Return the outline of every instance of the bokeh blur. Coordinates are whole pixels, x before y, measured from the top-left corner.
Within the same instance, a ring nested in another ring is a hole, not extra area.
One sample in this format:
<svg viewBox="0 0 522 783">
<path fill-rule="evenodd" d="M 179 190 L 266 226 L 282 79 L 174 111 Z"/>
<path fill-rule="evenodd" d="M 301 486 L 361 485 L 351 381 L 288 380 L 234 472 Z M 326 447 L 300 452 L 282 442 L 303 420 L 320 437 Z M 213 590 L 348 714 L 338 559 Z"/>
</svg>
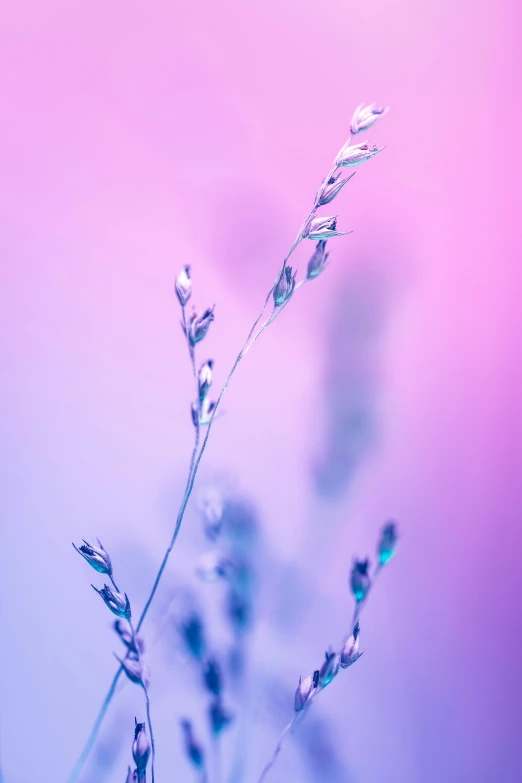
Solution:
<svg viewBox="0 0 522 783">
<path fill-rule="evenodd" d="M 197 500 L 208 485 L 224 487 L 246 529 L 255 591 L 241 684 L 232 700 L 244 713 L 222 737 L 226 783 L 255 782 L 292 710 L 296 681 L 320 664 L 327 646 L 341 641 L 352 609 L 347 579 L 353 555 L 373 554 L 378 528 L 391 516 L 401 525 L 400 551 L 379 582 L 361 621 L 364 657 L 330 685 L 283 752 L 269 780 L 342 783 L 515 783 L 520 780 L 521 612 L 522 387 L 520 75 L 520 8 L 513 0 L 399 1 L 207 0 L 197 3 L 161 0 L 17 0 L 0 8 L 0 141 L 1 581 L 0 754 L 4 783 L 64 783 L 84 743 L 115 669 L 113 651 L 121 652 L 107 612 L 89 584 L 102 582 L 70 545 L 100 537 L 133 604 L 141 610 L 170 535 L 186 478 L 192 438 L 190 411 L 193 383 L 172 283 L 183 264 L 192 265 L 195 305 L 216 305 L 216 319 L 198 354 L 213 358 L 216 387 L 222 383 L 324 176 L 347 134 L 352 111 L 360 101 L 386 103 L 392 110 L 367 135 L 386 150 L 363 166 L 334 203 L 340 228 L 354 234 L 331 241 L 331 265 L 324 275 L 299 293 L 242 363 L 224 400 L 156 607 L 143 629 L 150 653 L 158 782 L 197 780 L 183 753 L 178 720 L 188 714 L 204 736 L 205 696 L 176 635 L 176 613 L 193 603 L 206 612 L 216 646 L 227 642 L 220 585 L 199 583 L 193 571 L 206 547 Z M 127 682 L 109 712 L 81 783 L 117 783 L 126 777 L 134 719 L 143 710 L 140 690 Z M 312 244 L 296 253 L 302 274 Z"/>
</svg>

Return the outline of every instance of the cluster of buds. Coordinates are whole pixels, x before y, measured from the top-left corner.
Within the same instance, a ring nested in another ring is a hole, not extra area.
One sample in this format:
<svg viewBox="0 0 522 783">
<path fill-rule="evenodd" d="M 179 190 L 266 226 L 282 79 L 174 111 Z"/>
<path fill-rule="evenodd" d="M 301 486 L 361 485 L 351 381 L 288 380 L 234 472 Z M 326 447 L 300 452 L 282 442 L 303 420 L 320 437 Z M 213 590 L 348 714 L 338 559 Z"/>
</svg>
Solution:
<svg viewBox="0 0 522 783">
<path fill-rule="evenodd" d="M 146 783 L 146 770 L 151 751 L 151 747 L 146 732 L 145 723 L 138 723 L 135 718 L 135 725 L 134 738 L 132 746 L 132 753 L 135 766 L 134 771 L 129 766 L 126 783 Z"/>
</svg>

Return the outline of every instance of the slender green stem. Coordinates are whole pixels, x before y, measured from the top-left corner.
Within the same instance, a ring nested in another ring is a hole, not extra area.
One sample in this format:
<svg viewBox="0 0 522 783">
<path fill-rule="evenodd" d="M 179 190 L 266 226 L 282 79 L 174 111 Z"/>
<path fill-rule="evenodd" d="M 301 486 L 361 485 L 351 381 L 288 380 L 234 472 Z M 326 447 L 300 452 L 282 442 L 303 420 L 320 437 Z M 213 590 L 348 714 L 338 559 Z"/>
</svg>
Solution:
<svg viewBox="0 0 522 783">
<path fill-rule="evenodd" d="M 295 713 L 290 721 L 283 730 L 279 738 L 273 753 L 271 757 L 265 766 L 258 780 L 258 783 L 262 783 L 276 762 L 287 739 L 295 728 L 302 713 Z"/>
</svg>

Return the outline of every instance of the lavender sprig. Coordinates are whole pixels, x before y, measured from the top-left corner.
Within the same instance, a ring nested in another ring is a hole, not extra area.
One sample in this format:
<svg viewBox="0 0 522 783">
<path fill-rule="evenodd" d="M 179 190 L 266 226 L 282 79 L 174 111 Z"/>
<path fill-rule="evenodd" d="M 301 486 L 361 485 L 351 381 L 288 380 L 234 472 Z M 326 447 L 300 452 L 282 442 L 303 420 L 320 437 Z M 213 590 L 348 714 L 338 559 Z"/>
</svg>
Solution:
<svg viewBox="0 0 522 783">
<path fill-rule="evenodd" d="M 258 330 L 259 324 L 280 280 L 288 280 L 287 265 L 290 258 L 303 239 L 322 239 L 339 235 L 336 218 L 316 218 L 317 211 L 321 204 L 328 203 L 338 194 L 338 190 L 326 203 L 324 199 L 331 195 L 331 185 L 337 181 L 338 171 L 341 167 L 359 165 L 381 151 L 376 148 L 368 148 L 363 145 L 356 145 L 357 150 L 351 147 L 351 135 L 339 153 L 332 167 L 315 196 L 313 207 L 305 220 L 284 260 L 275 282 L 267 293 L 261 312 L 255 320 L 222 388 L 209 418 L 206 432 L 199 452 L 199 426 L 195 427 L 196 435 L 189 470 L 186 488 L 181 502 L 171 540 L 161 563 L 151 591 L 135 629 L 139 631 L 154 598 L 172 550 L 176 542 L 195 480 L 221 401 L 238 366 L 248 351 L 263 332 L 283 310 L 298 289 L 311 278 L 307 278 L 293 288 L 290 293 L 280 304 L 274 303 L 274 312 Z M 191 295 L 192 286 L 189 267 L 185 267 L 176 282 L 176 292 L 182 308 L 184 329 L 189 347 L 195 377 L 197 382 L 194 354 L 194 346 L 204 338 L 214 317 L 212 308 L 208 308 L 201 316 L 193 315 L 187 323 L 185 312 L 186 304 Z M 108 707 L 113 697 L 118 680 L 123 670 L 121 666 L 114 677 L 84 749 L 67 783 L 75 783 L 91 750 Z"/>
</svg>

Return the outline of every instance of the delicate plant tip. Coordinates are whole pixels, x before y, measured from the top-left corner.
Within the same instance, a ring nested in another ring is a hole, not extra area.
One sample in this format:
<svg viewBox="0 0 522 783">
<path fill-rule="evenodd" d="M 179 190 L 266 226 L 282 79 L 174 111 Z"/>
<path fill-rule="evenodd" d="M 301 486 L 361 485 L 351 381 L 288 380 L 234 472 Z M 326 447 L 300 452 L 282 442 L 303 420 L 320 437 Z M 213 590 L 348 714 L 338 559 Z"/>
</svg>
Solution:
<svg viewBox="0 0 522 783">
<path fill-rule="evenodd" d="M 336 165 L 343 167 L 354 167 L 360 165 L 376 155 L 385 148 L 379 148 L 375 145 L 370 147 L 367 142 L 364 142 L 359 144 L 354 145 L 346 144 L 341 150 L 336 160 Z"/>
<path fill-rule="evenodd" d="M 203 672 L 203 678 L 206 689 L 215 696 L 220 696 L 222 691 L 222 680 L 220 667 L 218 661 L 211 657 L 205 664 Z"/>
<path fill-rule="evenodd" d="M 129 620 L 131 616 L 131 609 L 129 600 L 126 594 L 122 595 L 107 585 L 105 585 L 100 591 L 93 585 L 91 585 L 96 592 L 101 596 L 107 606 L 113 613 L 119 617 Z"/>
<path fill-rule="evenodd" d="M 83 540 L 84 544 L 78 547 L 73 543 L 75 549 L 97 572 L 109 575 L 112 573 L 112 567 L 110 558 L 108 554 L 104 549 L 99 540 L 98 541 L 99 547 L 94 547 Z"/>
<path fill-rule="evenodd" d="M 204 653 L 206 648 L 203 623 L 199 615 L 195 611 L 181 623 L 181 633 L 188 650 L 193 657 L 200 659 Z"/>
<path fill-rule="evenodd" d="M 214 735 L 218 735 L 232 723 L 233 717 L 229 711 L 225 709 L 220 698 L 216 698 L 210 705 L 209 710 L 209 719 L 211 730 Z"/>
<path fill-rule="evenodd" d="M 178 299 L 182 307 L 184 307 L 190 298 L 192 286 L 191 282 L 190 267 L 185 265 L 176 279 L 175 288 Z"/>
<path fill-rule="evenodd" d="M 123 668 L 129 680 L 135 684 L 141 685 L 145 688 L 148 688 L 150 684 L 150 679 L 147 667 L 145 665 L 142 661 L 131 659 L 121 659 L 116 655 L 114 655 Z"/>
<path fill-rule="evenodd" d="M 134 739 L 132 747 L 132 752 L 138 775 L 144 771 L 145 771 L 151 751 L 151 747 L 147 735 L 145 727 L 145 723 L 138 723 L 135 718 L 135 726 Z"/>
<path fill-rule="evenodd" d="M 362 653 L 359 648 L 359 637 L 360 627 L 358 621 L 352 633 L 343 646 L 340 656 L 340 665 L 343 669 L 347 668 L 354 663 L 361 657 Z"/>
<path fill-rule="evenodd" d="M 369 558 L 361 561 L 355 560 L 352 567 L 350 578 L 350 584 L 352 592 L 357 603 L 359 603 L 365 599 L 371 585 L 371 579 L 369 573 L 369 569 L 370 563 Z"/>
<path fill-rule="evenodd" d="M 201 405 L 201 408 L 199 418 L 199 426 L 207 426 L 210 422 L 217 404 L 213 401 L 209 401 L 207 397 Z"/>
<path fill-rule="evenodd" d="M 333 237 L 345 235 L 349 232 L 337 232 L 337 216 L 332 216 L 334 217 L 316 218 L 312 219 L 307 225 L 303 234 L 303 237 L 311 240 L 326 240 Z"/>
<path fill-rule="evenodd" d="M 130 630 L 120 618 L 114 622 L 114 629 L 120 638 L 124 645 L 128 648 L 129 652 L 137 656 L 145 652 L 145 644 L 142 636 L 136 633 L 134 640 Z"/>
<path fill-rule="evenodd" d="M 293 275 L 291 267 L 285 265 L 281 272 L 278 280 L 274 288 L 273 295 L 275 307 L 279 307 L 289 300 L 293 293 L 295 286 L 296 271 Z"/>
<path fill-rule="evenodd" d="M 391 519 L 382 529 L 378 545 L 377 551 L 379 563 L 382 566 L 386 565 L 394 556 L 396 552 L 398 540 L 398 532 L 396 523 Z"/>
<path fill-rule="evenodd" d="M 319 276 L 326 268 L 328 264 L 329 253 L 326 252 L 326 240 L 320 240 L 317 244 L 313 254 L 309 260 L 307 270 L 307 278 L 310 280 Z"/>
<path fill-rule="evenodd" d="M 325 659 L 319 671 L 319 687 L 324 688 L 332 681 L 339 671 L 339 656 L 334 652 L 332 648 L 331 647 L 325 654 Z"/>
<path fill-rule="evenodd" d="M 300 676 L 298 686 L 296 690 L 294 704 L 296 713 L 304 709 L 310 701 L 319 684 L 319 679 L 320 673 L 317 669 L 312 675 L 302 680 Z"/>
<path fill-rule="evenodd" d="M 360 104 L 355 111 L 352 118 L 350 130 L 354 135 L 360 132 L 367 130 L 374 125 L 376 121 L 387 113 L 389 107 L 380 107 L 375 103 L 368 105 Z"/>
<path fill-rule="evenodd" d="M 138 775 L 137 770 L 131 770 L 131 768 L 129 765 L 126 781 L 126 783 L 137 783 L 138 779 Z"/>
<path fill-rule="evenodd" d="M 346 183 L 352 179 L 356 172 L 353 172 L 352 174 L 343 180 L 339 179 L 340 174 L 332 176 L 321 186 L 317 196 L 317 206 L 324 206 L 331 202 L 339 193 Z"/>
<path fill-rule="evenodd" d="M 200 769 L 204 767 L 204 751 L 201 745 L 196 741 L 191 722 L 187 719 L 181 719 L 181 727 L 183 732 L 184 746 L 187 757 L 196 768 Z"/>
<path fill-rule="evenodd" d="M 198 375 L 199 399 L 201 403 L 205 399 L 212 384 L 212 377 L 213 361 L 209 360 L 201 366 Z"/>
<path fill-rule="evenodd" d="M 233 562 L 217 553 L 212 551 L 202 555 L 196 568 L 196 574 L 202 582 L 213 583 L 227 578 L 233 570 Z"/>
<path fill-rule="evenodd" d="M 193 347 L 199 342 L 203 340 L 207 333 L 210 325 L 214 319 L 214 307 L 206 309 L 202 314 L 198 314 L 194 311 L 191 315 L 187 327 L 187 335 L 190 345 Z"/>
</svg>

